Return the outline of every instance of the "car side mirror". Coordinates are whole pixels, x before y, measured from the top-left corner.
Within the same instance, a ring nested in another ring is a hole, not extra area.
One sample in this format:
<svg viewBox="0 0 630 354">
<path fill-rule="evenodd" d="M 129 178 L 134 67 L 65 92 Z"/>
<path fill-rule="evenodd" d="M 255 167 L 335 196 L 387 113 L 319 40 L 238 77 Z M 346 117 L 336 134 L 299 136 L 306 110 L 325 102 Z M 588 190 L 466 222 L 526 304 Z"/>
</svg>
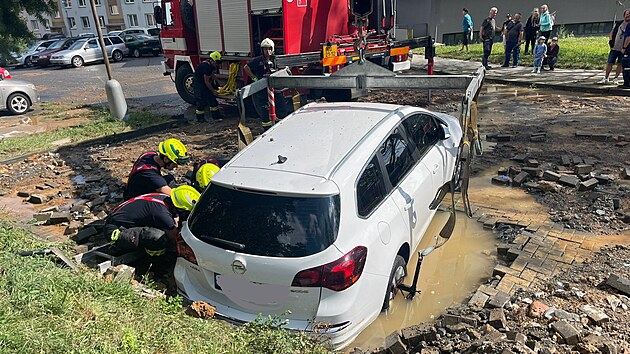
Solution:
<svg viewBox="0 0 630 354">
<path fill-rule="evenodd" d="M 438 131 L 438 136 L 440 140 L 445 140 L 450 138 L 451 136 L 450 131 L 448 127 L 443 125 L 440 125 L 440 129 Z"/>
</svg>

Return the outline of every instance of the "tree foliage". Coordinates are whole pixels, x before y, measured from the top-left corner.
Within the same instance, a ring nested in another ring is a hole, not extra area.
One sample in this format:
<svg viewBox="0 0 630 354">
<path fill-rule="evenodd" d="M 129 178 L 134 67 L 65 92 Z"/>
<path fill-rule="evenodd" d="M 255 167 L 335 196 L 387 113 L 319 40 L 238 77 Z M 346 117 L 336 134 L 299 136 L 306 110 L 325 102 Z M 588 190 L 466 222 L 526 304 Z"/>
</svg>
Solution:
<svg viewBox="0 0 630 354">
<path fill-rule="evenodd" d="M 20 15 L 22 10 L 42 21 L 44 14 L 55 15 L 57 8 L 55 0 L 0 0 L 1 4 L 0 9 L 0 63 L 3 58 L 8 58 L 11 52 L 17 52 L 21 46 L 35 38 L 27 26 L 26 19 Z"/>
</svg>

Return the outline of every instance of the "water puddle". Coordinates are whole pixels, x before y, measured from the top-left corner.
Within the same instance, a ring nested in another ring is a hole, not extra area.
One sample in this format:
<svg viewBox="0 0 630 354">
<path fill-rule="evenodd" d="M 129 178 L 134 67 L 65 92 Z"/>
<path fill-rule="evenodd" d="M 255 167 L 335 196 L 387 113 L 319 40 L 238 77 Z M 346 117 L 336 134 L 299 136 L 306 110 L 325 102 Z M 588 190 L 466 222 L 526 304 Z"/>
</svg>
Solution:
<svg viewBox="0 0 630 354">
<path fill-rule="evenodd" d="M 389 311 L 382 314 L 351 343 L 348 348 L 360 347 L 364 349 L 377 347 L 385 345 L 385 337 L 395 331 L 421 322 L 432 321 L 438 317 L 450 306 L 464 301 L 484 281 L 489 277 L 496 262 L 495 237 L 491 231 L 483 229 L 483 225 L 474 219 L 469 219 L 459 213 L 455 230 L 449 241 L 441 248 L 433 252 L 423 260 L 418 285 L 422 292 L 411 301 L 407 301 L 403 296 L 397 295 Z M 438 211 L 418 249 L 426 248 L 434 243 L 433 235 L 437 235 L 449 217 L 448 213 Z M 417 259 L 417 251 L 408 266 L 409 275 L 404 282 L 411 285 Z"/>
<path fill-rule="evenodd" d="M 33 218 L 33 214 L 37 212 L 36 211 L 33 205 L 29 203 L 24 203 L 23 198 L 17 197 L 9 197 L 5 196 L 0 198 L 0 209 L 4 209 L 4 211 L 9 212 L 14 220 L 28 222 Z"/>
</svg>

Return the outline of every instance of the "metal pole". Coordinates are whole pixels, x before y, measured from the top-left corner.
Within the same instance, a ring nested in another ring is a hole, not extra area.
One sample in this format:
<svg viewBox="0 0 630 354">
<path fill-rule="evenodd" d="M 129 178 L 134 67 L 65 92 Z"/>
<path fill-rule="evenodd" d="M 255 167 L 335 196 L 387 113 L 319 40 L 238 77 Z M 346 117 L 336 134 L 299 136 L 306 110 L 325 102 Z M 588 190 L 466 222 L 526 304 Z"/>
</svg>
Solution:
<svg viewBox="0 0 630 354">
<path fill-rule="evenodd" d="M 105 65 L 109 80 L 113 79 L 110 65 L 106 47 L 102 34 L 97 12 L 96 6 L 94 0 L 90 0 L 90 3 L 92 11 L 94 21 L 96 28 L 98 38 L 102 53 L 104 60 Z"/>
<path fill-rule="evenodd" d="M 267 90 L 268 92 L 268 101 L 269 109 L 268 107 L 269 115 L 269 120 L 273 123 L 275 124 L 277 118 L 276 114 L 275 95 L 274 87 L 268 86 Z"/>
</svg>

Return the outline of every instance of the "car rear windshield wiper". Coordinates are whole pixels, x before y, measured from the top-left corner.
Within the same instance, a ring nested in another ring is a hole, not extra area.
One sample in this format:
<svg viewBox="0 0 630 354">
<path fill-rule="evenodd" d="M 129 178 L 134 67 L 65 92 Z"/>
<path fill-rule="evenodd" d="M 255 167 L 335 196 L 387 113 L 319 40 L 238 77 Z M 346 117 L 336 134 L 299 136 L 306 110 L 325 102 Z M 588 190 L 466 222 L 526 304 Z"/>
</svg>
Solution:
<svg viewBox="0 0 630 354">
<path fill-rule="evenodd" d="M 244 250 L 245 249 L 245 245 L 243 244 L 227 240 L 208 236 L 204 235 L 201 237 L 209 241 L 223 244 L 240 250 Z"/>
</svg>

